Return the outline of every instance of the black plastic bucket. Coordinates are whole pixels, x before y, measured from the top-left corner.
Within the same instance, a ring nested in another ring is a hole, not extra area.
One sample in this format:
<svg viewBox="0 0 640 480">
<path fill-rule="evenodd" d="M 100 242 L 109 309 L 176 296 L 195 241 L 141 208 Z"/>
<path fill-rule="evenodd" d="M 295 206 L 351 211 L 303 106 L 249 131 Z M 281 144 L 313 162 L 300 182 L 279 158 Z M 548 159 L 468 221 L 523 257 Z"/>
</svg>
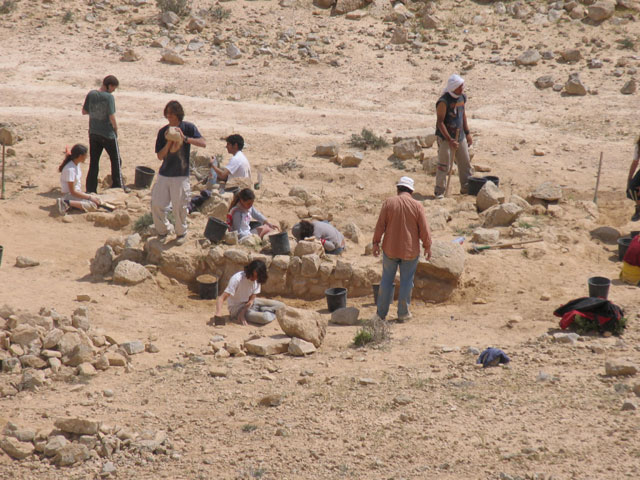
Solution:
<svg viewBox="0 0 640 480">
<path fill-rule="evenodd" d="M 218 295 L 218 278 L 212 275 L 205 274 L 197 277 L 196 280 L 199 286 L 199 294 L 201 299 L 216 299 Z"/>
<path fill-rule="evenodd" d="M 2 263 L 3 250 L 3 246 L 0 246 L 0 267 Z"/>
<path fill-rule="evenodd" d="M 209 217 L 207 224 L 205 229 L 204 236 L 208 239 L 213 243 L 218 243 L 223 239 L 228 228 L 228 225 L 224 222 L 213 217 Z"/>
<path fill-rule="evenodd" d="M 135 187 L 140 189 L 149 188 L 152 184 L 155 173 L 153 169 L 143 166 L 137 166 L 135 169 Z"/>
<path fill-rule="evenodd" d="M 377 305 L 379 290 L 380 284 L 372 284 L 372 287 L 374 299 L 374 303 Z M 396 298 L 395 293 L 396 295 L 396 286 L 397 285 L 393 284 L 392 289 L 392 301 Z"/>
<path fill-rule="evenodd" d="M 288 255 L 290 252 L 290 245 L 288 236 L 287 232 L 280 232 L 282 233 L 273 234 L 268 237 L 271 245 L 273 255 Z"/>
<path fill-rule="evenodd" d="M 640 231 L 631 231 L 629 236 L 633 239 L 634 238 L 639 234 L 640 234 Z"/>
<path fill-rule="evenodd" d="M 620 261 L 622 261 L 633 238 L 629 237 L 622 237 L 617 240 L 618 246 L 618 256 Z"/>
<path fill-rule="evenodd" d="M 609 278 L 603 277 L 592 277 L 588 279 L 589 297 L 596 297 L 604 299 L 607 299 L 610 286 L 611 282 Z"/>
<path fill-rule="evenodd" d="M 327 305 L 330 312 L 332 312 L 340 308 L 346 308 L 347 292 L 346 288 L 337 287 L 339 288 L 330 288 L 325 291 L 325 295 L 327 300 Z"/>
<path fill-rule="evenodd" d="M 498 188 L 499 184 L 499 177 L 495 176 L 486 176 L 483 178 L 487 181 L 490 181 L 494 183 Z"/>
<path fill-rule="evenodd" d="M 468 178 L 468 194 L 470 195 L 477 196 L 479 192 L 486 182 L 486 177 L 472 177 L 474 176 Z"/>
</svg>

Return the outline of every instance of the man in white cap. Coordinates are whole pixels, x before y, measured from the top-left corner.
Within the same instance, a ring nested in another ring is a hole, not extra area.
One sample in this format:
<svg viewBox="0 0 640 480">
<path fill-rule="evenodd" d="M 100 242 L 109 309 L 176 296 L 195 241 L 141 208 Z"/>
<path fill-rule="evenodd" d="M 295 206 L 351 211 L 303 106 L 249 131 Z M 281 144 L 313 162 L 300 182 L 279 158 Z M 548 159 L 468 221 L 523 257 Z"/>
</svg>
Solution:
<svg viewBox="0 0 640 480">
<path fill-rule="evenodd" d="M 465 105 L 467 98 L 463 93 L 464 85 L 464 79 L 458 75 L 454 74 L 449 78 L 442 95 L 436 103 L 437 120 L 436 125 L 436 132 L 438 147 L 438 163 L 436 177 L 435 195 L 437 199 L 443 198 L 447 185 L 448 172 L 452 166 L 452 152 L 455 152 L 460 182 L 460 193 L 465 195 L 468 191 L 468 179 L 473 173 L 470 162 L 468 148 L 473 142 L 468 126 Z"/>
<path fill-rule="evenodd" d="M 373 253 L 376 257 L 380 255 L 380 243 L 382 239 L 383 269 L 377 304 L 377 316 L 380 320 L 386 318 L 393 295 L 396 272 L 400 268 L 400 285 L 398 299 L 398 322 L 403 322 L 411 318 L 409 307 L 414 276 L 419 258 L 421 240 L 424 250 L 424 255 L 428 260 L 431 255 L 431 237 L 423 206 L 412 197 L 414 189 L 414 180 L 409 177 L 401 177 L 396 186 L 397 195 L 386 199 L 382 207 L 375 229 L 373 239 Z"/>
</svg>

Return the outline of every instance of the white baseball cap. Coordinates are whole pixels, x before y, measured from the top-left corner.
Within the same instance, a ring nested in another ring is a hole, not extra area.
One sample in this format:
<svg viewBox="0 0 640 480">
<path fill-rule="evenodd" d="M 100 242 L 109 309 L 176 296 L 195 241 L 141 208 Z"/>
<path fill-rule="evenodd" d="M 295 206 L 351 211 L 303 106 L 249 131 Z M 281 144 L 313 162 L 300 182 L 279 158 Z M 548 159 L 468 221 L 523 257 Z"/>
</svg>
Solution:
<svg viewBox="0 0 640 480">
<path fill-rule="evenodd" d="M 408 188 L 413 192 L 415 190 L 414 187 L 414 180 L 411 178 L 406 176 L 402 176 L 396 185 L 397 187 L 402 186 Z"/>
</svg>

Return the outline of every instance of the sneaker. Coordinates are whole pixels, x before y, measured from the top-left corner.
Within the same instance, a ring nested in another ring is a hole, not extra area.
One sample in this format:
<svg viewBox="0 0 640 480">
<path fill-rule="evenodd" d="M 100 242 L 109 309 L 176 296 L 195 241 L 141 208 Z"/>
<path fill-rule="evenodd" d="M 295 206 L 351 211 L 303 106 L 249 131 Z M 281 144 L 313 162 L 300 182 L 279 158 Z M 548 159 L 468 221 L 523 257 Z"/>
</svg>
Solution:
<svg viewBox="0 0 640 480">
<path fill-rule="evenodd" d="M 68 210 L 70 208 L 69 207 L 62 198 L 58 198 L 57 200 L 57 204 L 58 210 L 60 215 L 64 216 Z"/>
<path fill-rule="evenodd" d="M 398 316 L 397 321 L 399 323 L 404 323 L 412 319 L 412 315 L 411 313 L 407 313 L 407 314 Z"/>
<path fill-rule="evenodd" d="M 631 218 L 631 221 L 639 221 L 640 219 L 640 207 L 636 207 L 635 213 L 634 214 Z"/>
<path fill-rule="evenodd" d="M 385 320 L 378 316 L 377 312 L 376 314 L 375 314 L 371 317 L 370 321 L 373 323 Z"/>
<path fill-rule="evenodd" d="M 435 197 L 436 200 L 440 200 L 444 199 L 444 194 L 440 193 L 441 194 L 436 194 Z"/>
<path fill-rule="evenodd" d="M 186 232 L 185 234 L 181 235 L 178 235 L 175 240 L 176 245 L 182 245 L 186 242 L 187 236 Z"/>
</svg>

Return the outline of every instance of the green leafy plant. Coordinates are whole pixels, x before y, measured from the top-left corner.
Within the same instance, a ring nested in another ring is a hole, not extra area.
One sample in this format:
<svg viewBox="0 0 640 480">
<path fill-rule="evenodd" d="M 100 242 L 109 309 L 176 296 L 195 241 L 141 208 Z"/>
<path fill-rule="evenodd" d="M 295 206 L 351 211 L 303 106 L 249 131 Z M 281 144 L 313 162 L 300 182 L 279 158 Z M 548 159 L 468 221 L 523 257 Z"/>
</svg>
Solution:
<svg viewBox="0 0 640 480">
<path fill-rule="evenodd" d="M 63 23 L 69 23 L 73 21 L 74 17 L 74 15 L 72 11 L 71 10 L 67 10 L 64 14 L 62 20 Z"/>
<path fill-rule="evenodd" d="M 390 332 L 388 323 L 384 320 L 374 317 L 374 318 L 365 322 L 360 330 L 356 334 L 353 341 L 354 345 L 359 347 L 370 343 L 375 344 L 379 344 L 389 340 L 390 338 Z"/>
<path fill-rule="evenodd" d="M 636 50 L 635 49 L 635 41 L 629 37 L 625 37 L 624 39 L 620 39 L 615 41 L 618 43 L 620 49 Z"/>
<path fill-rule="evenodd" d="M 352 134 L 349 144 L 354 147 L 364 149 L 370 148 L 374 150 L 380 149 L 388 146 L 388 142 L 382 137 L 378 136 L 369 129 L 363 128 L 360 134 Z"/>
<path fill-rule="evenodd" d="M 598 332 L 609 331 L 615 335 L 620 335 L 626 327 L 627 321 L 626 317 L 622 317 L 618 320 L 611 320 L 600 326 L 597 320 L 588 318 L 578 314 L 575 317 L 571 326 L 573 330 L 580 334 L 584 334 L 592 332 Z"/>
<path fill-rule="evenodd" d="M 180 17 L 184 17 L 188 15 L 191 11 L 191 4 L 190 0 L 155 0 L 159 8 L 163 13 L 170 12 L 174 13 Z"/>
<path fill-rule="evenodd" d="M 8 14 L 15 10 L 17 6 L 17 1 L 15 0 L 3 0 L 0 4 L 0 14 Z"/>
<path fill-rule="evenodd" d="M 247 433 L 250 432 L 256 431 L 258 427 L 256 425 L 252 424 L 246 424 L 242 426 L 242 431 Z"/>
<path fill-rule="evenodd" d="M 356 334 L 353 340 L 354 345 L 360 347 L 365 345 L 373 341 L 373 336 L 369 331 L 362 328 Z"/>
</svg>

